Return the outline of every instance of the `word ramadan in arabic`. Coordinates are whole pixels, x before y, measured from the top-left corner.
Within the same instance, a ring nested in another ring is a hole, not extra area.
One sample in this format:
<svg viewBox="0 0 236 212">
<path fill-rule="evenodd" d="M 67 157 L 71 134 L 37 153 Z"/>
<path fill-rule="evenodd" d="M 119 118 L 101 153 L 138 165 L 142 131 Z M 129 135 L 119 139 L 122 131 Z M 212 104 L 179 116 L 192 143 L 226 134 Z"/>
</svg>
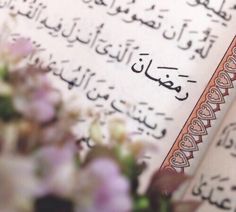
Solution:
<svg viewBox="0 0 236 212">
<path fill-rule="evenodd" d="M 175 84 L 172 80 L 169 79 L 170 77 L 169 73 L 165 75 L 166 79 L 164 79 L 159 76 L 153 76 L 158 74 L 158 71 L 163 70 L 178 70 L 178 68 L 174 67 L 162 66 L 158 66 L 153 69 L 152 64 L 153 66 L 153 59 L 148 60 L 148 62 L 146 65 L 143 57 L 144 57 L 150 56 L 149 55 L 148 53 L 141 53 L 140 56 L 139 60 L 139 64 L 135 63 L 132 65 L 131 69 L 134 73 L 139 74 L 144 72 L 144 75 L 149 79 L 152 81 L 157 82 L 159 86 L 161 86 L 169 90 L 173 91 L 178 94 L 180 94 L 182 90 L 182 86 L 178 85 L 177 87 Z M 180 101 L 188 100 L 186 99 L 189 97 L 189 93 L 187 91 L 184 95 L 180 96 L 179 95 L 175 95 L 175 98 Z M 187 75 L 178 75 L 178 77 L 182 78 L 186 78 L 188 79 L 189 76 Z M 197 83 L 197 81 L 193 80 L 188 80 L 186 81 L 190 83 Z"/>
<path fill-rule="evenodd" d="M 210 179 L 206 179 L 206 177 L 203 173 L 200 178 L 200 180 L 198 184 L 193 187 L 192 191 L 192 195 L 196 197 L 199 197 L 202 201 L 206 201 L 207 202 L 211 205 L 219 209 L 226 211 L 230 211 L 234 212 L 236 211 L 235 196 L 236 189 L 236 185 L 230 185 L 230 178 L 228 177 L 222 177 L 219 175 L 214 176 L 208 178 Z"/>
</svg>

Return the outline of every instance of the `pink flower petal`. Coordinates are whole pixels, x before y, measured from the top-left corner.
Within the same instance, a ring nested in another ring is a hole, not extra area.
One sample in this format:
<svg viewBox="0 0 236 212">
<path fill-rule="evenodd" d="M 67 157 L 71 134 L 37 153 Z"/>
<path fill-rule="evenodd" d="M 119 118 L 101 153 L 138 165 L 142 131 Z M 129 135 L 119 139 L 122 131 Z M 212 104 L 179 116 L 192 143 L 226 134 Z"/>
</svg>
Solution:
<svg viewBox="0 0 236 212">
<path fill-rule="evenodd" d="M 13 43 L 8 46 L 8 49 L 12 57 L 13 56 L 15 58 L 21 58 L 27 56 L 31 53 L 33 52 L 34 48 L 31 42 L 27 39 L 23 38 L 20 38 Z"/>
</svg>

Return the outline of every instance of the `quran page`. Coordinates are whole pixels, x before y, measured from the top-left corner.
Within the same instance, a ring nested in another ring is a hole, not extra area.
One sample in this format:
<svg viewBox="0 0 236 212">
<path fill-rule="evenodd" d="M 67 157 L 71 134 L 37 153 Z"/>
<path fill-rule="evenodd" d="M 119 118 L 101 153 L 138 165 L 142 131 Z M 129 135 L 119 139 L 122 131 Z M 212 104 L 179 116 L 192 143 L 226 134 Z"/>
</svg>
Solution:
<svg viewBox="0 0 236 212">
<path fill-rule="evenodd" d="M 197 162 L 202 155 L 235 95 L 234 85 L 236 69 L 235 48 L 236 4 L 235 0 L 183 0 L 179 1 L 171 0 L 59 0 L 0 0 L 0 21 L 6 35 L 8 30 L 12 41 L 22 36 L 30 39 L 37 49 L 28 59 L 29 63 L 48 69 L 48 74 L 57 87 L 64 92 L 65 99 L 76 97 L 79 104 L 88 110 L 95 111 L 100 117 L 101 125 L 105 125 L 113 117 L 125 118 L 129 131 L 129 135 L 134 139 L 142 139 L 153 144 L 157 150 L 146 154 L 143 160 L 148 164 L 149 170 L 144 178 L 150 177 L 154 169 L 161 167 L 167 169 L 190 172 L 195 169 Z M 78 129 L 78 134 L 86 140 L 87 144 L 92 145 L 86 130 Z M 85 117 L 78 121 L 83 123 L 89 119 Z"/>
<path fill-rule="evenodd" d="M 199 211 L 204 212 L 215 211 L 213 212 L 229 211 L 236 212 L 236 198 L 235 194 L 236 188 L 235 180 L 236 174 L 235 163 L 236 153 L 235 155 L 236 145 L 236 123 L 235 119 L 236 109 L 236 103 L 235 101 L 227 115 L 214 139 L 200 165 L 196 172 L 192 181 L 185 195 L 184 199 L 191 199 L 201 201 L 203 202 L 202 206 L 199 209 Z"/>
</svg>

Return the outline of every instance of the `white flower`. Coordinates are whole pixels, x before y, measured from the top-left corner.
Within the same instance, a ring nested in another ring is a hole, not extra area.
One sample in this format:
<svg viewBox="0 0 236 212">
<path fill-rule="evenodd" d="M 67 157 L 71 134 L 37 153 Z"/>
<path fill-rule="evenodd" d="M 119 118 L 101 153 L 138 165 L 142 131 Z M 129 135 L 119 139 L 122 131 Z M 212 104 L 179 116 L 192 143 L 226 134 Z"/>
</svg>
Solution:
<svg viewBox="0 0 236 212">
<path fill-rule="evenodd" d="M 13 92 L 12 87 L 8 84 L 1 80 L 0 81 L 0 95 L 3 96 L 11 96 Z"/>
<path fill-rule="evenodd" d="M 131 211 L 132 203 L 129 192 L 130 190 L 130 186 L 128 181 L 121 173 L 117 164 L 110 160 L 105 158 L 100 158 L 102 159 L 97 159 L 91 162 L 85 169 L 80 171 L 79 177 L 77 185 L 77 207 L 76 211 L 79 212 L 81 211 L 86 212 L 94 212 L 98 211 L 105 212 L 127 212 Z"/>
<path fill-rule="evenodd" d="M 48 194 L 52 194 L 57 195 L 63 197 L 71 197 L 74 190 L 76 170 L 74 159 L 75 148 L 74 145 L 67 145 L 62 147 L 52 146 L 45 147 L 38 151 L 36 155 L 36 159 L 38 162 L 39 168 L 41 168 L 41 185 L 39 188 L 39 196 L 43 196 Z"/>
<path fill-rule="evenodd" d="M 31 211 L 33 206 L 33 200 L 36 194 L 37 188 L 38 183 L 34 171 L 34 162 L 29 158 L 18 157 L 10 156 L 1 156 L 0 159 L 0 211 L 4 212 L 27 211 Z"/>
</svg>

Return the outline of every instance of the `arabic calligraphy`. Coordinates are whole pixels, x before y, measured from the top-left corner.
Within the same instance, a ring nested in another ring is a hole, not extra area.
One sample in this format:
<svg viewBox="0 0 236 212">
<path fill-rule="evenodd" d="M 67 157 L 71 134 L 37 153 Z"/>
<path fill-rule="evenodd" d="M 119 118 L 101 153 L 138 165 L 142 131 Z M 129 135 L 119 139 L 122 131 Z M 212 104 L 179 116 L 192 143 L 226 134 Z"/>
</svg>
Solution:
<svg viewBox="0 0 236 212">
<path fill-rule="evenodd" d="M 10 0 L 0 1 L 0 9 L 5 9 L 9 11 L 11 15 L 21 17 L 36 23 L 36 30 L 45 30 L 51 36 L 57 38 L 62 38 L 67 46 L 71 48 L 77 45 L 81 45 L 86 46 L 99 55 L 105 57 L 108 62 L 112 62 L 123 63 L 128 65 L 132 59 L 134 54 L 141 48 L 132 37 L 120 42 L 113 40 L 109 40 L 105 35 L 108 30 L 105 22 L 96 23 L 92 28 L 83 28 L 85 22 L 89 22 L 86 18 L 76 17 L 66 21 L 64 17 L 51 17 L 47 9 L 47 6 L 37 0 L 31 1 L 26 1 L 20 0 L 16 1 Z M 175 42 L 178 50 L 191 52 L 189 57 L 192 61 L 197 58 L 206 59 L 218 38 L 211 28 L 203 29 L 200 31 L 191 26 L 193 20 L 188 18 L 184 19 L 177 25 L 167 21 L 170 10 L 165 8 L 158 8 L 158 4 L 154 2 L 147 7 L 147 2 L 144 7 L 139 1 L 129 2 L 108 1 L 95 0 L 91 1 L 87 0 L 80 1 L 91 9 L 97 9 L 102 7 L 107 9 L 106 14 L 107 16 L 112 18 L 121 16 L 120 20 L 126 24 L 138 24 L 151 30 L 156 33 L 168 42 Z M 143 17 L 136 13 L 135 8 L 143 8 Z M 223 11 L 221 11 L 220 15 L 223 15 Z"/>
<path fill-rule="evenodd" d="M 236 129 L 236 123 L 230 123 L 224 128 L 220 137 L 216 145 L 216 148 L 222 148 L 229 152 L 230 156 L 234 158 L 236 158 L 236 143 L 235 139 Z"/>
<path fill-rule="evenodd" d="M 174 91 L 178 94 L 182 91 L 182 87 L 181 85 L 175 86 L 175 83 L 171 80 L 169 79 L 170 77 L 169 73 L 165 75 L 166 80 L 165 78 L 164 81 L 159 75 L 155 76 L 153 75 L 157 73 L 158 75 L 158 71 L 163 70 L 177 70 L 179 69 L 175 67 L 163 66 L 157 66 L 154 71 L 151 71 L 151 72 L 155 73 L 153 74 L 150 73 L 151 68 L 152 70 L 153 60 L 153 59 L 148 60 L 148 62 L 145 66 L 145 62 L 143 58 L 149 56 L 149 53 L 140 53 L 139 64 L 135 63 L 132 65 L 131 69 L 134 73 L 139 74 L 143 72 L 146 77 L 152 81 L 157 82 L 159 86 L 161 86 L 168 89 L 169 90 Z M 180 101 L 188 100 L 186 99 L 189 97 L 189 93 L 187 91 L 184 95 L 180 96 L 176 95 L 175 98 Z M 185 78 L 185 79 L 189 77 L 188 75 L 178 75 L 178 78 Z M 197 83 L 197 81 L 193 80 L 187 80 L 187 82 L 192 83 Z"/>
<path fill-rule="evenodd" d="M 211 4 L 214 2 L 210 0 L 195 0 L 192 2 L 187 2 L 188 5 L 193 7 L 202 6 L 207 10 L 210 11 L 218 17 L 227 22 L 231 20 L 232 19 L 232 15 L 227 13 L 224 9 L 225 3 L 226 5 L 226 0 L 222 0 L 218 8 L 214 8 L 217 6 Z"/>
<path fill-rule="evenodd" d="M 211 205 L 221 210 L 235 212 L 236 210 L 235 200 L 234 197 L 235 197 L 236 185 L 232 183 L 230 178 L 228 177 L 223 177 L 219 174 L 220 175 L 215 175 L 210 177 L 206 177 L 206 175 L 202 174 L 198 183 L 193 187 L 192 191 L 192 195 L 196 197 L 199 197 L 202 201 L 206 201 L 207 202 Z"/>
<path fill-rule="evenodd" d="M 211 17 L 205 17 L 201 24 L 192 12 L 198 10 L 202 13 L 202 7 L 186 5 L 186 0 L 175 6 L 171 0 L 166 1 L 118 0 L 61 0 L 55 7 L 55 2 L 44 0 L 0 0 L 0 12 L 14 17 L 19 24 L 15 27 L 14 32 L 33 39 L 39 50 L 30 56 L 29 62 L 47 70 L 48 74 L 63 93 L 78 96 L 84 107 L 95 111 L 101 118 L 101 124 L 104 128 L 105 122 L 115 116 L 126 118 L 127 122 L 132 123 L 131 135 L 144 136 L 158 144 L 161 142 L 165 143 L 163 150 L 169 150 L 173 144 L 174 139 L 187 117 L 189 111 L 193 106 L 210 78 L 213 71 L 212 67 L 208 71 L 208 66 L 213 66 L 222 52 L 220 43 L 228 42 L 229 38 L 232 34 L 233 10 L 228 11 L 226 2 L 222 8 L 222 12 L 227 11 L 227 16 L 232 15 L 231 19 L 213 23 L 215 16 L 211 10 L 206 8 Z M 197 132 L 199 127 L 205 128 L 205 122 L 194 122 L 193 123 L 193 132 Z M 93 146 L 86 134 L 82 141 L 89 147 Z M 193 148 L 186 148 L 189 159 L 193 154 Z M 217 89 L 213 90 L 210 97 L 214 102 Z M 183 164 L 185 158 L 179 158 L 183 155 L 176 154 L 177 159 L 183 159 Z M 82 117 L 78 122 L 90 121 Z M 194 151 L 198 151 L 197 146 Z"/>
<path fill-rule="evenodd" d="M 108 57 L 107 62 L 115 62 L 129 64 L 130 61 L 134 52 L 140 48 L 139 46 L 135 44 L 135 39 L 128 39 L 125 41 L 120 43 L 112 42 L 105 38 L 103 34 L 103 30 L 106 26 L 105 23 L 100 23 L 95 26 L 93 30 L 86 32 L 80 26 L 80 22 L 83 20 L 79 17 L 75 17 L 67 23 L 61 16 L 55 23 L 55 17 L 51 18 L 44 13 L 47 8 L 47 6 L 41 3 L 36 0 L 32 2 L 24 1 L 17 6 L 15 2 L 11 1 L 4 1 L 4 3 L 0 3 L 0 8 L 8 8 L 12 16 L 19 16 L 35 22 L 39 25 L 35 27 L 39 30 L 46 30 L 49 35 L 55 38 L 63 38 L 67 46 L 71 48 L 76 44 L 85 45 L 91 49 L 96 53 L 104 57 Z"/>
<path fill-rule="evenodd" d="M 36 45 L 39 51 L 32 53 L 29 59 L 28 65 L 35 65 L 41 69 L 48 70 L 48 74 L 51 74 L 59 79 L 66 84 L 67 90 L 78 89 L 84 93 L 86 98 L 91 102 L 100 110 L 104 109 L 106 118 L 115 114 L 120 114 L 124 115 L 133 121 L 137 123 L 137 130 L 132 134 L 143 135 L 150 137 L 155 140 L 159 140 L 164 138 L 167 133 L 167 129 L 163 128 L 158 124 L 158 120 L 163 119 L 168 122 L 173 121 L 173 118 L 168 116 L 164 113 L 156 110 L 146 102 L 140 102 L 134 105 L 128 102 L 128 100 L 117 98 L 113 92 L 115 90 L 115 86 L 109 84 L 106 79 L 100 78 L 98 77 L 96 72 L 93 72 L 90 68 L 86 68 L 79 65 L 72 69 L 68 70 L 67 65 L 69 68 L 70 60 L 66 59 L 59 61 L 55 60 L 52 54 L 48 54 L 48 58 L 46 61 L 41 59 L 40 56 L 43 52 L 45 55 L 45 51 L 40 44 L 38 44 L 34 41 L 35 47 Z M 105 109 L 107 105 L 109 109 Z M 19 35 L 14 35 L 14 37 Z"/>
<path fill-rule="evenodd" d="M 126 4 L 119 5 L 122 3 L 117 4 L 118 1 L 115 0 L 104 3 L 96 1 L 90 1 L 82 0 L 83 3 L 87 4 L 89 9 L 94 9 L 94 7 L 98 5 L 103 7 L 107 9 L 107 14 L 111 16 L 121 16 L 121 20 L 126 23 L 131 24 L 137 24 L 155 31 L 162 31 L 161 33 L 164 39 L 171 41 L 176 40 L 178 44 L 177 47 L 182 50 L 186 51 L 191 49 L 194 45 L 194 41 L 190 39 L 184 45 L 182 42 L 183 37 L 188 33 L 188 36 L 192 36 L 198 34 L 199 32 L 195 30 L 188 29 L 190 24 L 193 21 L 190 19 L 184 19 L 182 24 L 178 27 L 171 25 L 166 27 L 167 23 L 164 20 L 166 16 L 171 10 L 164 8 L 158 8 L 158 3 L 155 1 L 151 1 L 149 6 L 144 6 L 138 1 L 133 1 L 130 5 L 130 2 L 126 2 Z M 203 47 L 199 47 L 193 50 L 193 54 L 191 59 L 195 59 L 196 54 L 199 54 L 200 58 L 205 59 L 208 55 L 214 43 L 218 37 L 212 34 L 211 39 L 207 44 L 207 39 L 204 41 L 207 46 Z M 132 11 L 136 8 L 134 7 L 139 7 L 139 8 L 143 7 L 143 11 L 149 15 L 145 14 L 143 18 L 138 14 Z M 221 7 L 220 12 L 219 10 L 221 16 L 225 15 L 225 12 L 221 10 L 223 10 L 224 2 Z M 220 22 L 213 19 L 212 22 L 216 23 Z M 203 34 L 209 29 L 207 29 L 202 31 Z M 231 19 L 231 14 L 230 18 L 226 18 L 229 22 Z M 224 22 L 222 26 L 227 26 Z M 193 5 L 189 3 L 190 6 L 194 6 Z M 158 14 L 158 16 L 155 15 Z"/>
</svg>

